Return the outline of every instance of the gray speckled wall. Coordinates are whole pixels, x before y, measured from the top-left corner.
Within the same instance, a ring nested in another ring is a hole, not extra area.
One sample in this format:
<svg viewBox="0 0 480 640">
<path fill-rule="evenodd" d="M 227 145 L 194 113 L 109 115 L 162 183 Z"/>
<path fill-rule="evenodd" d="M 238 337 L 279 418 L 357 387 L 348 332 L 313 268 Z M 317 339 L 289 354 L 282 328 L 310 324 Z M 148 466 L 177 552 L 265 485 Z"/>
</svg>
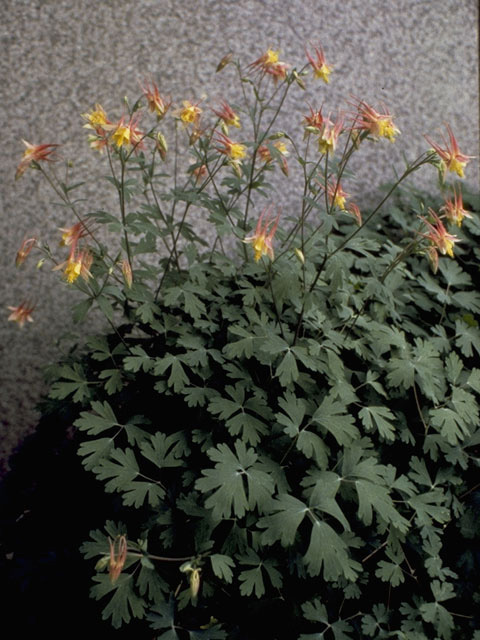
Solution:
<svg viewBox="0 0 480 640">
<path fill-rule="evenodd" d="M 15 183 L 13 176 L 23 150 L 21 138 L 35 143 L 62 142 L 62 155 L 74 159 L 77 172 L 97 166 L 86 143 L 80 115 L 97 102 L 120 113 L 124 95 L 135 97 L 140 79 L 151 73 L 163 91 L 177 100 L 199 97 L 204 92 L 214 98 L 221 97 L 213 69 L 229 49 L 250 63 L 268 47 L 281 48 L 283 60 L 302 64 L 304 43 L 321 43 L 334 69 L 329 87 L 319 83 L 303 94 L 297 92 L 289 108 L 298 100 L 324 106 L 335 111 L 351 93 L 374 103 L 385 102 L 395 115 L 402 134 L 395 145 L 383 144 L 371 147 L 368 163 L 357 166 L 356 195 L 369 196 L 377 185 L 393 176 L 392 165 L 399 166 L 404 148 L 411 159 L 425 148 L 424 132 L 438 139 L 443 120 L 451 123 L 463 152 L 479 155 L 478 52 L 478 3 L 473 0 L 131 0 L 0 0 L 1 62 L 0 104 L 2 128 L 0 223 L 2 227 L 0 297 L 5 307 L 32 297 L 37 303 L 34 323 L 20 331 L 14 323 L 0 322 L 1 391 L 0 396 L 0 463 L 4 464 L 9 452 L 36 424 L 35 404 L 42 390 L 42 367 L 57 357 L 59 336 L 72 330 L 67 306 L 72 294 L 48 268 L 37 272 L 33 263 L 20 272 L 14 268 L 14 254 L 27 233 L 51 239 L 59 236 L 56 228 L 70 224 L 36 173 L 30 171 Z M 468 182 L 478 187 L 478 164 L 474 161 L 468 167 Z M 290 193 L 281 194 L 288 205 Z M 428 178 L 434 186 L 434 170 Z M 228 73 L 220 80 L 228 82 Z"/>
</svg>

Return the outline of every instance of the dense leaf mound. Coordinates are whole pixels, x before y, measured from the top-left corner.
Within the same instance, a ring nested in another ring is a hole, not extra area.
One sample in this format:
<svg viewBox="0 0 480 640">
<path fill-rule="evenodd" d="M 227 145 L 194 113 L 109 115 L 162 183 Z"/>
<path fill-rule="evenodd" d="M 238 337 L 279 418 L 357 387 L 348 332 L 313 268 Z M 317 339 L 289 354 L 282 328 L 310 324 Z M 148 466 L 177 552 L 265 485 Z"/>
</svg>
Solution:
<svg viewBox="0 0 480 640">
<path fill-rule="evenodd" d="M 480 492 L 478 488 L 480 369 L 476 367 L 480 348 L 477 250 L 458 250 L 458 261 L 443 258 L 435 277 L 422 256 L 412 256 L 390 270 L 400 249 L 395 239 L 405 215 L 391 206 L 376 229 L 350 240 L 348 252 L 338 252 L 321 271 L 316 263 L 277 262 L 273 271 L 249 262 L 240 268 L 223 255 L 200 260 L 168 280 L 157 300 L 142 286 L 132 290 L 139 304 L 126 310 L 132 320 L 112 334 L 90 338 L 85 355 L 73 355 L 56 371 L 50 398 L 57 408 L 69 405 L 84 466 L 122 505 L 106 501 L 100 490 L 84 518 L 95 529 L 83 548 L 86 559 L 97 562 L 92 595 L 105 606 L 103 615 L 117 627 L 135 620 L 148 638 L 155 629 L 162 640 L 209 638 L 286 640 L 380 638 L 467 640 L 480 637 L 478 574 L 480 570 Z M 129 554 L 117 581 L 108 576 L 109 542 L 126 534 Z M 70 493 L 56 492 L 48 507 L 62 516 L 65 502 L 75 500 Z M 307 295 L 302 288 L 310 270 L 321 274 Z M 71 585 L 78 566 L 67 560 L 62 567 Z M 350 227 L 339 224 L 333 239 L 340 246 Z M 73 511 L 85 514 L 80 485 Z M 465 234 L 479 235 L 478 222 L 467 222 Z M 57 482 L 68 482 L 69 470 L 61 470 Z M 42 534 L 35 526 L 34 541 Z M 67 533 L 57 539 L 64 545 Z"/>
</svg>

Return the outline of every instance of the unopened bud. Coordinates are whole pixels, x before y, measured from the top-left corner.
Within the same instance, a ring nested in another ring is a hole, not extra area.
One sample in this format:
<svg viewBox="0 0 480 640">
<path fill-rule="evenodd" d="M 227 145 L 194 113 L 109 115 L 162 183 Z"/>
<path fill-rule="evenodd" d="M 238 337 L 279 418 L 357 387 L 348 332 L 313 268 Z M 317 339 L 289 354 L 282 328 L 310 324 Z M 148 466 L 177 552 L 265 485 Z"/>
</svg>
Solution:
<svg viewBox="0 0 480 640">
<path fill-rule="evenodd" d="M 97 571 L 101 571 L 105 569 L 109 564 L 110 560 L 110 556 L 103 556 L 103 557 L 99 559 L 95 566 L 95 570 Z"/>
<path fill-rule="evenodd" d="M 190 577 L 190 584 L 191 594 L 193 599 L 196 599 L 197 596 L 200 588 L 200 569 L 195 569 L 191 572 Z"/>
<path fill-rule="evenodd" d="M 168 146 L 164 135 L 160 132 L 157 133 L 156 142 L 156 147 L 163 161 L 165 161 L 167 152 L 168 150 Z"/>
<path fill-rule="evenodd" d="M 128 288 L 132 287 L 133 280 L 133 276 L 131 267 L 130 262 L 126 259 L 125 258 L 122 262 L 122 273 L 126 284 Z"/>
<path fill-rule="evenodd" d="M 302 264 L 305 264 L 305 258 L 303 253 L 299 248 L 295 248 L 294 250 L 297 257 Z"/>
<path fill-rule="evenodd" d="M 293 77 L 295 81 L 302 90 L 306 90 L 306 88 L 305 84 L 301 78 L 296 70 L 293 70 L 292 73 Z"/>
<path fill-rule="evenodd" d="M 280 131 L 273 134 L 268 137 L 269 140 L 275 140 L 280 139 L 286 137 L 286 136 L 285 132 Z"/>
<path fill-rule="evenodd" d="M 16 255 L 15 263 L 17 267 L 21 266 L 24 262 L 32 249 L 36 243 L 36 238 L 31 238 L 24 240 Z"/>
<path fill-rule="evenodd" d="M 216 73 L 220 71 L 231 62 L 233 55 L 232 51 L 222 58 L 218 65 L 216 69 Z"/>
<path fill-rule="evenodd" d="M 36 266 L 37 269 L 43 268 L 42 267 L 45 261 L 45 258 L 43 258 L 39 260 Z"/>
<path fill-rule="evenodd" d="M 190 146 L 194 145 L 201 136 L 202 132 L 200 129 L 194 129 L 191 134 L 189 140 L 189 144 Z"/>
</svg>

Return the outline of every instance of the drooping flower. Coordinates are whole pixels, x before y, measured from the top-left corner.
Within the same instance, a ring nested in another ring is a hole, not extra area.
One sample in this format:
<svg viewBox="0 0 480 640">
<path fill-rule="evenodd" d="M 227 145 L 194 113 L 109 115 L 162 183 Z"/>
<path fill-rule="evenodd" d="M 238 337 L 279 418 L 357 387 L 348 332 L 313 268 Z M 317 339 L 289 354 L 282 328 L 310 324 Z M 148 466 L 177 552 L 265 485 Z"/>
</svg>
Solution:
<svg viewBox="0 0 480 640">
<path fill-rule="evenodd" d="M 441 159 L 445 170 L 456 173 L 459 177 L 464 178 L 464 169 L 467 164 L 474 156 L 467 156 L 461 152 L 455 137 L 449 125 L 445 124 L 447 130 L 449 141 L 444 136 L 443 141 L 445 148 L 440 147 L 437 143 L 431 141 L 429 137 L 425 136 L 427 140 Z"/>
<path fill-rule="evenodd" d="M 49 156 L 54 153 L 55 148 L 59 146 L 58 144 L 45 144 L 35 145 L 23 140 L 22 141 L 26 147 L 27 147 L 22 156 L 21 162 L 19 164 L 16 171 L 15 178 L 16 179 L 20 178 L 33 163 L 37 163 L 41 161 L 51 161 L 55 159 Z"/>
<path fill-rule="evenodd" d="M 152 80 L 151 85 L 148 83 L 141 87 L 144 94 L 147 100 L 148 107 L 151 112 L 156 114 L 158 119 L 159 120 L 163 119 L 171 105 L 172 101 L 164 98 L 160 95 L 157 85 Z"/>
<path fill-rule="evenodd" d="M 314 77 L 318 78 L 322 80 L 326 83 L 329 83 L 329 76 L 333 68 L 326 64 L 326 62 L 324 53 L 322 47 L 314 47 L 315 59 L 305 48 L 305 52 L 308 60 L 313 69 Z"/>
<path fill-rule="evenodd" d="M 62 263 L 54 267 L 54 270 L 64 269 L 63 275 L 67 283 L 71 284 L 77 280 L 79 276 L 86 281 L 92 276 L 90 269 L 93 262 L 93 256 L 91 252 L 87 247 L 78 252 L 71 250 L 68 259 Z"/>
<path fill-rule="evenodd" d="M 269 48 L 265 53 L 248 66 L 259 71 L 263 74 L 271 74 L 276 84 L 279 79 L 284 80 L 287 74 L 288 64 L 279 61 L 279 51 L 275 51 Z"/>
<path fill-rule="evenodd" d="M 98 151 L 102 153 L 108 144 L 108 138 L 106 134 L 99 135 L 95 135 L 91 134 L 93 135 L 89 135 L 87 139 L 90 147 L 91 148 Z"/>
<path fill-rule="evenodd" d="M 232 162 L 238 163 L 246 157 L 246 146 L 240 143 L 235 142 L 220 132 L 216 141 L 223 145 L 222 147 L 215 147 L 219 152 L 226 155 Z"/>
<path fill-rule="evenodd" d="M 124 567 L 127 556 L 127 540 L 125 534 L 117 537 L 115 541 L 113 541 L 109 538 L 110 557 L 109 562 L 109 573 L 111 582 L 115 583 L 119 577 Z"/>
<path fill-rule="evenodd" d="M 221 109 L 216 110 L 212 109 L 216 116 L 222 120 L 222 129 L 226 135 L 228 133 L 228 126 L 232 126 L 237 128 L 241 128 L 240 119 L 238 115 L 233 110 L 227 102 L 223 101 L 221 105 Z"/>
<path fill-rule="evenodd" d="M 457 225 L 459 227 L 461 227 L 464 217 L 472 218 L 472 215 L 464 208 L 462 195 L 460 189 L 458 192 L 454 186 L 454 197 L 446 200 L 444 206 L 439 210 L 444 213 L 445 218 L 450 222 Z"/>
<path fill-rule="evenodd" d="M 353 130 L 361 130 L 366 131 L 373 137 L 377 139 L 382 138 L 386 138 L 394 143 L 396 137 L 400 132 L 393 122 L 393 117 L 385 106 L 383 114 L 379 112 L 362 100 L 356 99 L 354 105 L 357 110 L 354 119 Z"/>
<path fill-rule="evenodd" d="M 259 261 L 263 255 L 267 255 L 272 261 L 274 257 L 274 253 L 272 243 L 278 224 L 280 216 L 279 212 L 274 220 L 271 213 L 272 207 L 267 207 L 262 212 L 258 220 L 254 234 L 244 239 L 243 242 L 251 244 L 253 248 L 255 261 Z"/>
<path fill-rule="evenodd" d="M 202 110 L 198 105 L 198 103 L 194 104 L 187 100 L 183 100 L 182 103 L 182 108 L 176 109 L 173 113 L 174 116 L 178 118 L 186 125 L 192 124 L 197 127 L 202 111 Z"/>
<path fill-rule="evenodd" d="M 443 255 L 448 255 L 452 258 L 454 257 L 453 248 L 455 243 L 461 241 L 458 237 L 447 232 L 446 228 L 437 213 L 429 207 L 428 213 L 434 222 L 433 224 L 423 216 L 418 217 L 424 222 L 430 233 L 425 233 L 417 232 L 422 236 L 426 238 L 430 241 L 430 246 L 426 249 L 434 272 L 436 272 L 438 265 L 438 251 Z"/>
<path fill-rule="evenodd" d="M 338 138 L 343 129 L 344 119 L 343 114 L 339 114 L 335 123 L 331 122 L 329 118 L 325 119 L 324 124 L 319 136 L 318 143 L 320 153 L 327 154 L 325 153 L 333 154 L 336 148 Z"/>
<path fill-rule="evenodd" d="M 16 257 L 15 264 L 17 268 L 22 265 L 35 245 L 37 240 L 34 238 L 28 238 L 23 241 L 22 244 L 17 252 Z"/>
<path fill-rule="evenodd" d="M 36 306 L 26 301 L 16 307 L 10 306 L 6 307 L 12 312 L 8 317 L 8 321 L 13 321 L 17 323 L 22 329 L 26 322 L 33 322 L 31 315 L 35 307 Z"/>
<path fill-rule="evenodd" d="M 361 225 L 362 221 L 361 213 L 359 208 L 354 202 L 347 202 L 347 200 L 350 196 L 350 194 L 344 191 L 339 181 L 332 180 L 327 182 L 327 195 L 329 202 L 332 207 L 337 207 L 345 212 L 351 213 L 355 218 L 358 225 Z M 324 184 L 319 183 L 320 188 L 324 191 L 325 189 Z"/>
<path fill-rule="evenodd" d="M 75 249 L 80 239 L 90 234 L 89 230 L 87 229 L 86 224 L 82 221 L 80 221 L 68 228 L 59 228 L 59 230 L 63 232 L 61 237 L 60 246 L 69 246 Z"/>
</svg>

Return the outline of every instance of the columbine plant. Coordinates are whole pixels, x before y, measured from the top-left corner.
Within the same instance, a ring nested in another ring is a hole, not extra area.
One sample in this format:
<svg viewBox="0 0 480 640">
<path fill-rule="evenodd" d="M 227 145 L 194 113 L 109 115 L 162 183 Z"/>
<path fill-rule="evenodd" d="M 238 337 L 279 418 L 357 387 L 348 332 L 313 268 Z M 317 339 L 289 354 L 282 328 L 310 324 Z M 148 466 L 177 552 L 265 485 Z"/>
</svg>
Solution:
<svg viewBox="0 0 480 640">
<path fill-rule="evenodd" d="M 50 398 L 75 405 L 83 465 L 123 499 L 122 522 L 109 522 L 84 545 L 86 559 L 97 558 L 93 597 L 106 600 L 104 615 L 116 626 L 141 618 L 164 638 L 348 638 L 470 639 L 479 625 L 477 563 L 467 544 L 478 539 L 478 467 L 480 370 L 473 368 L 474 352 L 480 353 L 479 298 L 469 274 L 478 270 L 469 253 L 468 231 L 479 224 L 466 209 L 458 183 L 441 208 L 420 197 L 405 212 L 387 201 L 412 173 L 429 165 L 462 177 L 470 157 L 461 153 L 450 127 L 444 148 L 436 144 L 410 163 L 374 208 L 362 211 L 350 194 L 348 163 L 367 146 L 396 142 L 400 132 L 390 111 L 357 98 L 334 116 L 313 105 L 291 117 L 291 131 L 278 131 L 276 123 L 288 92 L 333 79 L 322 48 L 316 45 L 302 68 L 280 61 L 280 52 L 270 49 L 245 67 L 228 55 L 217 69 L 239 78 L 239 93 L 213 105 L 189 95 L 176 104 L 151 80 L 142 82 L 140 98 L 118 118 L 98 104 L 83 115 L 91 148 L 111 171 L 108 180 L 118 204 L 108 212 L 72 199 L 73 186 L 44 161 L 61 158 L 56 144 L 29 145 L 16 173 L 41 172 L 70 213 L 55 251 L 41 239 L 25 239 L 16 257 L 20 265 L 35 250 L 86 297 L 73 308 L 76 323 L 96 307 L 105 315 L 110 330 L 86 340 L 81 356 L 61 363 L 52 381 Z M 271 175 L 299 192 L 295 204 L 284 208 L 270 182 Z M 21 326 L 31 319 L 33 304 L 24 301 L 9 317 Z M 102 224 L 118 234 L 118 244 L 102 241 Z M 195 215 L 210 224 L 210 234 L 196 231 Z M 323 84 L 318 84 L 318 103 L 323 103 Z"/>
</svg>

